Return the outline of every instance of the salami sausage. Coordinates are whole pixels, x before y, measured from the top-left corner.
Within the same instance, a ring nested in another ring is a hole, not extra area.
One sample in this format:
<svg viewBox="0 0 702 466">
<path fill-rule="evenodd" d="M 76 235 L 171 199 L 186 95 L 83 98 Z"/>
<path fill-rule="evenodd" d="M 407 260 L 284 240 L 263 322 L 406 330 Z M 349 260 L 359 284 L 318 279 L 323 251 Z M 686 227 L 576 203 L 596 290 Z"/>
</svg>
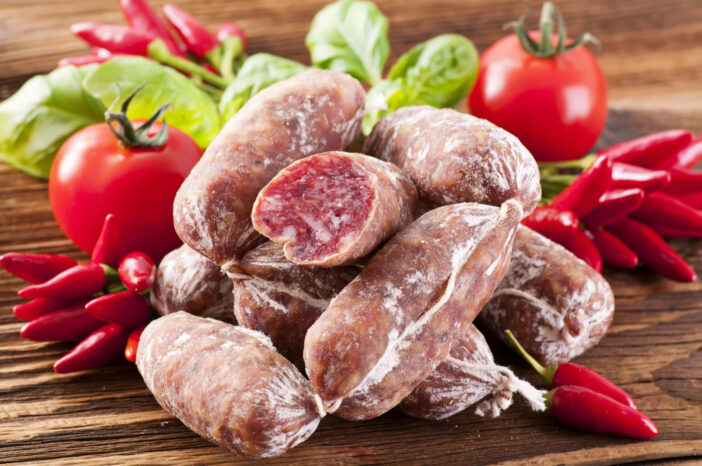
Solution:
<svg viewBox="0 0 702 466">
<path fill-rule="evenodd" d="M 159 264 L 157 277 L 150 294 L 151 303 L 160 315 L 170 314 L 181 310 L 198 316 L 214 318 L 228 322 L 234 322 L 232 287 L 231 280 L 221 271 L 219 266 L 186 245 L 182 246 L 166 255 Z"/>
<path fill-rule="evenodd" d="M 513 197 L 522 203 L 525 215 L 533 210 L 541 197 L 538 166 L 532 156 L 516 137 L 487 121 L 450 109 L 438 109 L 427 106 L 411 106 L 399 109 L 379 121 L 366 141 L 363 152 L 398 165 L 415 184 L 421 197 L 439 205 L 461 202 L 475 202 L 498 205 Z"/>
<path fill-rule="evenodd" d="M 480 314 L 479 323 L 509 344 L 504 332 L 509 328 L 532 356 L 544 365 L 556 364 L 572 359 L 598 343 L 604 335 L 612 320 L 614 309 L 614 297 L 608 282 L 588 265 L 560 245 L 521 225 L 516 236 L 511 264 L 507 273 L 490 300 Z"/>
<path fill-rule="evenodd" d="M 250 218 L 251 210 L 257 194 L 278 171 L 298 159 L 320 152 L 343 149 L 357 137 L 366 95 L 359 82 L 344 73 L 322 70 L 307 70 L 293 77 L 270 86 L 249 100 L 235 116 L 231 118 L 209 147 L 179 189 L 174 202 L 174 222 L 176 231 L 182 240 L 196 250 L 220 265 L 239 259 L 245 252 L 263 242 L 262 238 L 253 228 Z"/>
<path fill-rule="evenodd" d="M 324 413 L 319 397 L 315 395 L 309 382 L 292 364 L 276 352 L 269 340 L 259 332 L 182 312 L 177 312 L 155 320 L 148 325 L 141 336 L 136 364 L 146 384 L 160 405 L 199 435 L 240 455 L 250 457 L 267 457 L 279 455 L 308 438 L 314 431 Z"/>
<path fill-rule="evenodd" d="M 329 411 L 347 419 L 360 420 L 378 416 L 397 405 L 445 358 L 463 327 L 469 324 L 492 293 L 506 271 L 516 227 L 522 215 L 521 204 L 510 199 L 501 208 L 471 203 L 454 204 L 432 210 L 402 230 L 372 257 L 358 276 L 333 299 L 327 309 L 308 331 L 305 339 L 304 358 L 310 380 Z"/>
<path fill-rule="evenodd" d="M 358 274 L 359 267 L 351 266 L 327 268 L 302 266 L 291 263 L 285 258 L 281 244 L 267 242 L 245 254 L 240 262 L 243 274 L 236 274 L 233 280 L 235 293 L 234 312 L 240 325 L 260 331 L 269 337 L 279 352 L 299 367 L 305 366 L 302 357 L 304 340 L 307 330 L 328 306 L 330 300 Z"/>
<path fill-rule="evenodd" d="M 483 336 L 474 325 L 470 324 L 464 330 L 448 355 L 439 366 L 406 397 L 399 406 L 400 410 L 410 416 L 434 420 L 445 419 L 483 400 L 476 408 L 476 413 L 480 415 L 488 414 L 493 418 L 512 404 L 513 393 L 519 392 L 529 401 L 533 409 L 543 411 L 545 406 L 542 396 L 544 392 L 538 390 L 525 381 L 519 379 L 506 367 L 495 364 L 492 353 Z"/>
<path fill-rule="evenodd" d="M 253 208 L 252 217 L 254 229 L 276 242 L 283 243 L 286 258 L 298 264 L 330 267 L 352 263 L 369 254 L 397 231 L 412 221 L 417 203 L 417 193 L 413 184 L 396 166 L 362 154 L 339 152 L 327 152 L 298 160 L 281 171 L 259 193 Z"/>
</svg>

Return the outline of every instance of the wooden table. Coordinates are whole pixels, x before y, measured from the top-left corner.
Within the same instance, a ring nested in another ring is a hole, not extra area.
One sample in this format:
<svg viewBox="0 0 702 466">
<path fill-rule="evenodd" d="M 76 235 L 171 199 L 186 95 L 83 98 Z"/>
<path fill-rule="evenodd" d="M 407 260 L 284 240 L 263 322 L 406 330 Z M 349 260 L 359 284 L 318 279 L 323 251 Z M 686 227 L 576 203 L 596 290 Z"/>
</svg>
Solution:
<svg viewBox="0 0 702 466">
<path fill-rule="evenodd" d="M 328 416 L 308 441 L 269 463 L 443 463 L 480 464 L 501 462 L 568 463 L 609 463 L 657 459 L 700 460 L 702 453 L 702 284 L 676 284 L 638 268 L 634 271 L 604 271 L 615 289 L 617 312 L 608 336 L 577 361 L 595 368 L 629 391 L 660 428 L 660 436 L 647 442 L 581 433 L 558 426 L 545 415 L 533 414 L 519 401 L 498 419 L 481 419 L 467 411 L 439 423 L 408 418 L 393 412 L 371 421 L 356 424 Z M 18 338 L 21 323 L 10 314 L 22 282 L 0 271 L 0 462 L 22 461 L 37 464 L 92 464 L 235 463 L 237 458 L 199 438 L 157 406 L 132 365 L 125 362 L 107 369 L 59 376 L 51 371 L 52 362 L 72 347 L 68 344 L 33 343 Z M 559 1 L 573 35 L 588 30 L 599 37 L 604 46 L 598 58 L 609 81 L 612 112 L 604 140 L 611 142 L 658 128 L 686 127 L 702 133 L 702 5 L 698 0 L 574 1 Z M 60 57 L 86 53 L 82 44 L 68 34 L 68 25 L 83 20 L 122 22 L 115 3 L 90 0 L 4 0 L 0 6 L 0 95 L 5 98 L 33 74 L 49 71 Z M 389 19 L 393 58 L 417 42 L 446 31 L 466 34 L 482 50 L 503 34 L 500 25 L 517 17 L 524 3 L 516 0 L 424 1 L 390 0 L 377 2 Z M 324 4 L 320 1 L 267 1 L 192 0 L 176 2 L 212 26 L 225 19 L 237 20 L 251 37 L 250 50 L 271 52 L 308 63 L 303 40 L 313 14 Z M 53 220 L 47 199 L 46 185 L 0 163 L 0 253 L 13 250 L 67 254 L 83 261 L 87 258 L 64 237 Z M 681 240 L 672 244 L 702 274 L 702 250 L 699 241 Z M 497 359 L 534 382 L 523 363 L 494 343 Z"/>
</svg>

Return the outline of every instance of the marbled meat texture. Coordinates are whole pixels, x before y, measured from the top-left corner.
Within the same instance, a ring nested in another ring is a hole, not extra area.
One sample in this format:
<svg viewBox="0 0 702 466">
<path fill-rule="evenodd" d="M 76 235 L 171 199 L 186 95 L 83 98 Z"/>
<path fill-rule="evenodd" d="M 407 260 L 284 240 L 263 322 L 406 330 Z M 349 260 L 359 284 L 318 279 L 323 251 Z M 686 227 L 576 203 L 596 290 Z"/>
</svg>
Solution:
<svg viewBox="0 0 702 466">
<path fill-rule="evenodd" d="M 369 254 L 400 229 L 412 221 L 417 203 L 417 193 L 412 181 L 405 177 L 395 165 L 361 154 L 341 152 L 328 152 L 311 156 L 293 163 L 277 174 L 259 194 L 253 207 L 252 220 L 255 229 L 275 242 L 283 243 L 286 259 L 298 264 L 329 267 L 353 263 Z"/>
<path fill-rule="evenodd" d="M 491 299 L 480 314 L 479 323 L 509 344 L 504 332 L 509 329 L 532 356 L 545 366 L 570 360 L 597 344 L 604 335 L 612 320 L 614 311 L 614 297 L 608 282 L 592 268 L 563 247 L 524 226 L 520 226 L 515 239 L 512 259 L 508 272 Z"/>
<path fill-rule="evenodd" d="M 304 358 L 310 380 L 329 411 L 347 419 L 360 420 L 378 416 L 397 405 L 445 358 L 464 326 L 468 325 L 491 295 L 507 268 L 516 227 L 523 213 L 519 202 L 509 200 L 501 208 L 471 203 L 454 204 L 432 210 L 395 235 L 366 265 L 359 275 L 332 300 L 328 308 L 308 331 L 305 339 Z"/>
<path fill-rule="evenodd" d="M 283 168 L 298 159 L 321 152 L 343 149 L 356 139 L 363 113 L 365 93 L 359 82 L 344 73 L 322 70 L 307 70 L 293 77 L 270 86 L 249 100 L 235 116 L 231 118 L 190 173 L 177 193 L 174 204 L 174 222 L 177 233 L 183 241 L 221 266 L 235 265 L 236 261 L 247 251 L 264 241 L 253 228 L 250 217 L 252 206 L 259 191 Z"/>
<path fill-rule="evenodd" d="M 302 266 L 291 263 L 285 257 L 281 245 L 271 242 L 267 242 L 244 255 L 240 262 L 243 274 L 235 274 L 233 280 L 235 293 L 234 312 L 240 325 L 259 331 L 267 335 L 280 353 L 300 368 L 305 366 L 302 357 L 305 334 L 308 329 L 328 306 L 330 300 L 358 274 L 360 267 L 350 266 L 325 268 Z"/>
<path fill-rule="evenodd" d="M 150 294 L 151 303 L 161 316 L 179 311 L 183 311 L 203 317 L 210 317 L 229 322 L 234 322 L 234 317 L 232 311 L 233 301 L 231 280 L 223 273 L 218 265 L 185 244 L 179 248 L 172 251 L 163 258 L 158 268 L 157 277 Z"/>
<path fill-rule="evenodd" d="M 152 321 L 142 333 L 136 364 L 146 384 L 160 405 L 199 435 L 240 455 L 248 457 L 269 457 L 279 455 L 308 438 L 315 430 L 324 412 L 320 399 L 315 395 L 309 382 L 291 363 L 277 353 L 267 337 L 259 332 L 210 319 L 200 318 L 184 312 L 177 312 Z"/>
<path fill-rule="evenodd" d="M 526 216 L 534 209 L 541 197 L 541 191 L 537 164 L 530 153 L 515 136 L 487 121 L 452 109 L 438 109 L 427 106 L 411 106 L 399 109 L 379 121 L 366 141 L 363 152 L 398 165 L 415 184 L 421 197 L 439 205 L 461 202 L 476 202 L 498 206 L 508 199 L 514 198 L 521 202 Z"/>
</svg>

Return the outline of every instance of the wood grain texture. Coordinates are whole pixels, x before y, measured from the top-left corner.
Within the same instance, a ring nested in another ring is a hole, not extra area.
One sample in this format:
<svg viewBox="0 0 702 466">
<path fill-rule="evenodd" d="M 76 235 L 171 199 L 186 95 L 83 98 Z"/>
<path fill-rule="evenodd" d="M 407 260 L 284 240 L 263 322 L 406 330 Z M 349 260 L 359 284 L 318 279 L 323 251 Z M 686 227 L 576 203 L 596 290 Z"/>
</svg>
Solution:
<svg viewBox="0 0 702 466">
<path fill-rule="evenodd" d="M 439 422 L 416 420 L 393 412 L 372 421 L 353 423 L 330 416 L 323 420 L 317 432 L 306 442 L 281 457 L 256 464 L 367 464 L 372 463 L 473 464 L 516 463 L 553 464 L 597 464 L 649 460 L 700 460 L 702 453 L 702 283 L 677 284 L 640 269 L 625 271 L 608 269 L 604 273 L 615 289 L 617 309 L 613 325 L 602 343 L 576 360 L 599 371 L 629 391 L 660 428 L 659 437 L 645 442 L 581 433 L 560 426 L 544 415 L 532 413 L 519 401 L 498 419 L 481 419 L 468 411 Z M 66 343 L 33 343 L 18 338 L 21 323 L 10 314 L 21 282 L 3 271 L 0 275 L 0 462 L 25 462 L 35 464 L 197 464 L 248 463 L 199 438 L 160 408 L 145 387 L 133 365 L 126 362 L 97 371 L 64 375 L 53 374 L 52 363 L 72 347 Z M 702 5 L 696 0 L 640 0 L 623 2 L 559 0 L 571 32 L 592 31 L 605 44 L 599 58 L 609 82 L 614 109 L 602 139 L 609 144 L 657 129 L 683 127 L 702 132 Z M 66 31 L 69 24 L 82 20 L 122 22 L 114 2 L 87 0 L 5 0 L 0 3 L 0 96 L 7 96 L 32 74 L 49 71 L 60 57 L 86 53 L 86 49 Z M 394 58 L 417 42 L 443 32 L 460 32 L 472 38 L 481 51 L 502 34 L 501 24 L 517 16 L 523 4 L 515 0 L 446 1 L 442 0 L 415 2 L 392 0 L 377 2 L 388 17 Z M 212 26 L 226 19 L 238 20 L 249 34 L 251 51 L 265 51 L 308 62 L 303 40 L 312 16 L 324 2 L 305 0 L 295 2 L 261 1 L 192 0 L 177 2 Z M 63 253 L 83 261 L 88 258 L 63 236 L 51 215 L 45 184 L 0 164 L 0 252 L 13 251 Z M 677 240 L 672 245 L 702 273 L 702 251 L 699 240 Z M 519 359 L 491 340 L 498 362 L 512 366 L 520 375 L 538 382 Z"/>
</svg>

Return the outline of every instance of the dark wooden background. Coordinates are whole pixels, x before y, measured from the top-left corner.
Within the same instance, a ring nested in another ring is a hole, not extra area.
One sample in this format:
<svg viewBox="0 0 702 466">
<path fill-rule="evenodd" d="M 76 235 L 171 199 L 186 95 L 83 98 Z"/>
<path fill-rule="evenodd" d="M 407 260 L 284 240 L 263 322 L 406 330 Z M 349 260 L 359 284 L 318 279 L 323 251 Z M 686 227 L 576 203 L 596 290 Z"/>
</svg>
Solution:
<svg viewBox="0 0 702 466">
<path fill-rule="evenodd" d="M 615 289 L 617 310 L 612 327 L 600 345 L 576 360 L 603 373 L 628 390 L 659 427 L 659 437 L 645 442 L 581 433 L 558 426 L 545 415 L 531 413 L 519 401 L 498 419 L 481 419 L 467 411 L 440 423 L 412 419 L 393 412 L 372 421 L 353 423 L 328 416 L 309 440 L 271 463 L 424 463 L 492 464 L 502 462 L 593 464 L 654 460 L 702 462 L 702 284 L 676 284 L 640 269 L 632 271 L 604 271 Z M 59 376 L 51 370 L 52 363 L 72 346 L 63 343 L 45 344 L 21 340 L 17 334 L 22 324 L 10 314 L 21 282 L 2 271 L 0 275 L 0 462 L 116 464 L 234 463 L 237 457 L 199 438 L 157 406 L 133 366 L 125 362 L 107 369 Z M 604 46 L 598 57 L 608 79 L 612 112 L 603 140 L 613 142 L 656 129 L 685 127 L 702 133 L 702 2 L 694 0 L 569 1 L 558 1 L 572 35 L 587 30 L 597 35 Z M 87 53 L 87 49 L 67 31 L 71 23 L 84 20 L 122 22 L 116 2 L 92 0 L 0 0 L 0 99 L 9 95 L 35 73 L 48 72 L 61 57 Z M 471 38 L 481 51 L 502 35 L 502 24 L 519 16 L 524 3 L 516 0 L 426 1 L 389 0 L 377 2 L 389 19 L 393 58 L 416 43 L 443 32 L 459 32 Z M 250 52 L 263 51 L 309 62 L 303 39 L 313 15 L 325 2 L 308 0 L 286 1 L 173 0 L 213 27 L 223 20 L 237 20 L 250 36 Z M 0 163 L 0 252 L 15 251 L 65 253 L 83 261 L 88 258 L 63 236 L 51 216 L 45 185 Z M 702 242 L 681 239 L 673 244 L 702 275 Z M 495 344 L 496 358 L 535 382 L 522 363 Z"/>
</svg>

